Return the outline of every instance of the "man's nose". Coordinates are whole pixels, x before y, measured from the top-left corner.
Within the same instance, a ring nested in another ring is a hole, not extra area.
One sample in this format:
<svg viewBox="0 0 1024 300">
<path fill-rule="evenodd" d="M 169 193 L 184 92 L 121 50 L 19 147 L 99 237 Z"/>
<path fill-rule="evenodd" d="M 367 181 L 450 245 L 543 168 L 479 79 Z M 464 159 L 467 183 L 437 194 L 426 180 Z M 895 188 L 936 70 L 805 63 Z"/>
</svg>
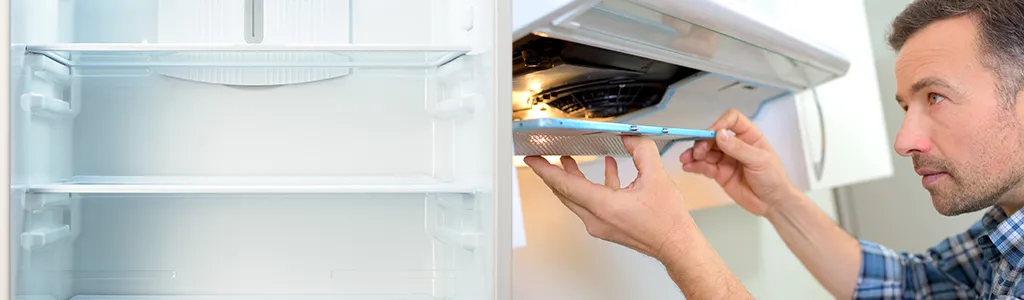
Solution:
<svg viewBox="0 0 1024 300">
<path fill-rule="evenodd" d="M 930 151 L 931 143 L 924 125 L 920 120 L 908 113 L 904 120 L 900 130 L 897 134 L 896 140 L 894 144 L 894 148 L 897 153 L 902 156 L 910 156 L 916 153 L 926 153 Z"/>
</svg>

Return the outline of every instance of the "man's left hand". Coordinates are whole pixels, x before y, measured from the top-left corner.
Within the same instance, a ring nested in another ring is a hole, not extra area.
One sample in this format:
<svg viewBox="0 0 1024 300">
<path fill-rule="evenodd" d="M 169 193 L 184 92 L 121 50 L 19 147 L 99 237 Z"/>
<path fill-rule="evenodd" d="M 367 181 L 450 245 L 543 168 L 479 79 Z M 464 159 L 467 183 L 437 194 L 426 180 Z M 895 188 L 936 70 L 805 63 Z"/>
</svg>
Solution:
<svg viewBox="0 0 1024 300">
<path fill-rule="evenodd" d="M 528 157 L 524 160 L 563 203 L 581 219 L 590 235 L 628 247 L 664 262 L 663 251 L 668 243 L 679 242 L 686 226 L 694 226 L 681 195 L 665 172 L 656 144 L 649 139 L 633 136 L 623 136 L 623 142 L 638 170 L 638 177 L 624 189 L 620 184 L 616 161 L 610 157 L 605 157 L 606 168 L 604 185 L 596 184 L 586 179 L 574 159 L 566 156 L 561 158 L 562 168 L 551 164 L 543 158 L 534 156 Z"/>
</svg>

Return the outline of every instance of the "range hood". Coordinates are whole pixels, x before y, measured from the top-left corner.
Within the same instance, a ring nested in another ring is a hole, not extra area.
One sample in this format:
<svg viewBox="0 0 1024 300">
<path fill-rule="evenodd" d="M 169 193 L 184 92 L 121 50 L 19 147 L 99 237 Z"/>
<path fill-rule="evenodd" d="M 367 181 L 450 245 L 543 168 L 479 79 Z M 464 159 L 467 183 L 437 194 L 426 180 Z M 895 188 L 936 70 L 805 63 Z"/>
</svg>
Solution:
<svg viewBox="0 0 1024 300">
<path fill-rule="evenodd" d="M 560 117 L 672 127 L 705 128 L 728 108 L 735 108 L 754 119 L 765 102 L 803 91 L 845 75 L 850 62 L 837 52 L 786 32 L 722 3 L 712 0 L 515 0 L 513 6 L 513 117 L 518 120 L 548 117 Z"/>
</svg>

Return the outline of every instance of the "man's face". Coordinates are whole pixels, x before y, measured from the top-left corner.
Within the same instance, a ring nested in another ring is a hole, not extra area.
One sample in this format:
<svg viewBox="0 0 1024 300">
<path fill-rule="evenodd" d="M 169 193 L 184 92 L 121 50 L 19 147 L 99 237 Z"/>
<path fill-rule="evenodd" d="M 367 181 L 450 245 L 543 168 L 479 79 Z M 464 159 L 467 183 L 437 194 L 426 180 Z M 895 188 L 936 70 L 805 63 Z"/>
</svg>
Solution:
<svg viewBox="0 0 1024 300">
<path fill-rule="evenodd" d="M 1003 199 L 1017 192 L 1017 186 L 1024 174 L 1024 141 L 1020 118 L 1024 114 L 1021 105 L 1006 106 L 997 89 L 999 83 L 995 74 L 984 66 L 978 44 L 978 25 L 969 17 L 958 17 L 933 23 L 917 33 L 905 43 L 896 61 L 897 99 L 906 112 L 894 148 L 900 155 L 912 157 L 915 169 L 922 177 L 922 184 L 930 192 L 934 206 L 938 212 L 947 216 L 970 212 L 1008 201 L 1024 201 L 1024 199 Z"/>
</svg>

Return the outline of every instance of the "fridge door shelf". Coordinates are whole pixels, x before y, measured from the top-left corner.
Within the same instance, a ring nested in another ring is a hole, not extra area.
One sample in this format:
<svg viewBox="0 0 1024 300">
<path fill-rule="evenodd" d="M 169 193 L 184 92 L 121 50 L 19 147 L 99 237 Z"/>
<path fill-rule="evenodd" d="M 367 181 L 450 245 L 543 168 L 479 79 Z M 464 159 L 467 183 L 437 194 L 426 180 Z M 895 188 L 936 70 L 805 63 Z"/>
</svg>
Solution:
<svg viewBox="0 0 1024 300">
<path fill-rule="evenodd" d="M 360 194 L 375 194 L 380 193 L 393 194 L 435 193 L 446 194 L 472 194 L 477 191 L 471 185 L 438 181 L 432 178 L 411 176 L 405 177 L 161 177 L 139 176 L 75 176 L 68 180 L 57 183 L 29 185 L 26 191 L 31 194 L 53 194 L 57 193 L 78 194 Z"/>
<path fill-rule="evenodd" d="M 63 43 L 53 44 L 27 45 L 25 49 L 30 53 L 40 54 L 71 68 L 136 68 L 159 67 L 280 67 L 399 68 L 434 68 L 442 66 L 469 52 L 471 48 L 465 45 L 403 44 L 288 44 L 272 45 L 250 44 L 191 44 L 89 43 Z"/>
</svg>

